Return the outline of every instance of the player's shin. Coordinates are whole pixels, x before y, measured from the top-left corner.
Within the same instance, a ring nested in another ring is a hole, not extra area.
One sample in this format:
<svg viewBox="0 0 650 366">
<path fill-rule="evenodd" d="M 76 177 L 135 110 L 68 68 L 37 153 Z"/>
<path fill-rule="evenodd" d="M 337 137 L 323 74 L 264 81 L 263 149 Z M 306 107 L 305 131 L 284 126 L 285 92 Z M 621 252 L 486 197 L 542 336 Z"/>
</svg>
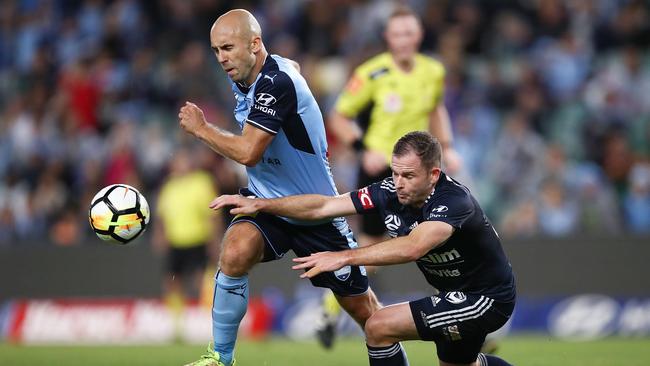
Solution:
<svg viewBox="0 0 650 366">
<path fill-rule="evenodd" d="M 396 343 L 389 346 L 378 346 L 378 347 L 367 345 L 370 366 L 408 366 L 409 364 L 406 354 L 400 343 Z"/>
<path fill-rule="evenodd" d="M 219 353 L 220 359 L 224 364 L 229 365 L 233 358 L 234 348 L 237 336 L 239 325 L 246 312 L 249 292 L 248 289 L 248 276 L 236 277 L 229 276 L 219 271 L 216 277 L 216 282 L 213 301 L 212 314 L 214 346 L 214 350 Z"/>
</svg>

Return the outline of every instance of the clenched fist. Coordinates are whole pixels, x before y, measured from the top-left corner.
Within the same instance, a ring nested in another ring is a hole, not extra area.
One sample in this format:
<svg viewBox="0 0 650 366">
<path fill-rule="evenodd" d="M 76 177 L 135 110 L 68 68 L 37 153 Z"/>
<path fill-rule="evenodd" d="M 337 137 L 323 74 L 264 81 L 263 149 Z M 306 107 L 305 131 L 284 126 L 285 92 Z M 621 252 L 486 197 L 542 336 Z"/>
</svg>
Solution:
<svg viewBox="0 0 650 366">
<path fill-rule="evenodd" d="M 186 102 L 181 108 L 178 115 L 180 122 L 180 126 L 187 132 L 196 135 L 207 123 L 203 111 L 195 104 L 190 102 Z"/>
</svg>

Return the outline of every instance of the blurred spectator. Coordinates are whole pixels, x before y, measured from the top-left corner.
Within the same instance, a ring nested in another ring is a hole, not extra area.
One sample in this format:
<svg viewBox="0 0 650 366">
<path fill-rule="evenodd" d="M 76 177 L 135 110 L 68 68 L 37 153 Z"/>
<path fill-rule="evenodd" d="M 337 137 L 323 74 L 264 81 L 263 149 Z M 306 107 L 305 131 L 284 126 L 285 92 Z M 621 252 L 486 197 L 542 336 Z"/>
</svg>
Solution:
<svg viewBox="0 0 650 366">
<path fill-rule="evenodd" d="M 97 82 L 93 77 L 92 72 L 92 59 L 86 58 L 71 66 L 63 73 L 61 83 L 61 88 L 64 92 L 68 106 L 76 123 L 78 128 L 82 130 L 97 130 L 99 123 L 98 111 L 101 95 L 101 91 Z"/>
<path fill-rule="evenodd" d="M 531 130 L 527 116 L 517 110 L 507 115 L 503 128 L 495 143 L 489 150 L 491 157 L 489 162 L 490 166 L 489 173 L 493 181 L 497 184 L 498 198 L 499 204 L 503 204 L 513 200 L 521 199 L 534 193 L 544 173 L 543 166 L 546 146 L 542 138 Z"/>
<path fill-rule="evenodd" d="M 180 148 L 175 151 L 169 167 L 169 175 L 162 185 L 156 204 L 155 214 L 157 219 L 153 241 L 154 248 L 166 256 L 166 273 L 163 288 L 167 304 L 174 315 L 177 332 L 181 329 L 181 318 L 186 298 L 198 298 L 206 275 L 208 279 L 208 287 L 212 288 L 211 278 L 218 259 L 220 238 L 223 230 L 218 213 L 208 209 L 209 202 L 216 197 L 217 191 L 212 177 L 204 171 L 197 169 L 192 158 L 193 153 L 185 148 Z M 206 271 L 207 264 L 210 264 L 210 270 Z"/>
<path fill-rule="evenodd" d="M 577 231 L 579 214 L 577 203 L 568 193 L 561 182 L 553 178 L 549 178 L 544 181 L 541 186 L 539 203 L 537 216 L 540 230 L 543 234 L 554 237 L 566 236 Z"/>
<path fill-rule="evenodd" d="M 602 164 L 605 175 L 614 185 L 617 194 L 619 198 L 623 196 L 628 189 L 627 185 L 629 172 L 633 163 L 633 155 L 626 137 L 618 131 L 613 131 L 604 137 Z"/>
<path fill-rule="evenodd" d="M 584 163 L 574 171 L 576 174 L 570 178 L 570 194 L 578 199 L 578 203 L 580 208 L 580 230 L 585 233 L 596 234 L 607 234 L 612 235 L 619 234 L 625 229 L 615 190 L 611 183 L 604 176 L 601 169 L 593 163 Z"/>
<path fill-rule="evenodd" d="M 586 86 L 585 101 L 588 107 L 592 109 L 593 113 L 601 123 L 616 123 L 620 124 L 633 123 L 639 116 L 650 114 L 650 100 L 645 96 L 650 95 L 650 65 L 643 65 L 643 55 L 640 49 L 629 45 L 619 54 L 609 59 Z"/>
<path fill-rule="evenodd" d="M 109 137 L 110 151 L 107 157 L 104 175 L 104 185 L 122 183 L 126 183 L 136 187 L 140 186 L 138 173 L 136 165 L 137 161 L 133 147 L 134 141 L 134 127 L 132 122 L 124 121 L 117 124 L 111 132 Z"/>
<path fill-rule="evenodd" d="M 624 198 L 624 210 L 627 221 L 632 232 L 639 233 L 650 233 L 650 164 L 646 163 L 636 165 L 631 169 L 629 177 L 630 183 L 630 189 L 626 194 Z"/>
<path fill-rule="evenodd" d="M 538 234 L 540 230 L 539 225 L 538 211 L 536 208 L 536 204 L 534 199 L 528 198 L 518 202 L 507 210 L 499 226 L 504 237 L 530 237 Z"/>
<path fill-rule="evenodd" d="M 535 64 L 539 70 L 553 100 L 560 102 L 574 99 L 576 98 L 586 79 L 590 70 L 590 56 L 589 49 L 579 43 L 578 39 L 570 32 L 566 31 L 556 40 L 540 39 L 533 54 Z"/>
<path fill-rule="evenodd" d="M 297 60 L 321 107 L 329 109 L 349 72 L 367 57 L 382 50 L 381 26 L 394 7 L 394 1 L 229 1 L 179 0 L 153 1 L 123 0 L 39 1 L 9 0 L 0 3 L 0 245 L 21 245 L 27 241 L 78 244 L 92 232 L 83 230 L 88 201 L 102 186 L 111 182 L 132 183 L 147 196 L 159 190 L 173 147 L 184 142 L 176 126 L 176 110 L 187 99 L 199 100 L 209 118 L 223 128 L 231 128 L 233 100 L 211 51 L 205 33 L 218 14 L 234 7 L 247 7 L 263 22 L 270 51 Z M 425 33 L 421 50 L 443 61 L 447 70 L 444 102 L 450 113 L 458 147 L 475 178 L 477 196 L 488 213 L 503 225 L 504 235 L 541 235 L 545 234 L 647 232 L 645 162 L 650 158 L 650 7 L 646 0 L 612 1 L 428 1 L 406 1 L 422 16 Z M 235 192 L 241 181 L 238 167 L 207 150 L 196 153 L 197 163 L 212 173 L 224 192 Z M 544 195 L 544 204 L 558 208 L 557 196 L 571 197 L 576 222 L 541 227 L 537 211 Z M 332 162 L 341 184 L 355 179 L 348 173 L 356 163 L 331 146 Z M 539 193 L 544 181 L 547 193 Z"/>
</svg>

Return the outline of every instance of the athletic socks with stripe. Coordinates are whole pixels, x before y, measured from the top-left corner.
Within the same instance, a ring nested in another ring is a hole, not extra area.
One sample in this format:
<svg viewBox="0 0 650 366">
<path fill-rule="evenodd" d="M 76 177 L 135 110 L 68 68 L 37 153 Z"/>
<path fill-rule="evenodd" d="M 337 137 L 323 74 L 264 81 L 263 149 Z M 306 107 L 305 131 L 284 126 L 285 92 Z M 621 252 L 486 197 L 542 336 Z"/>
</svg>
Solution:
<svg viewBox="0 0 650 366">
<path fill-rule="evenodd" d="M 212 313 L 214 350 L 220 354 L 220 360 L 226 365 L 230 365 L 232 361 L 239 325 L 247 310 L 248 298 L 248 276 L 236 277 L 229 276 L 219 271 L 216 277 L 216 284 L 214 293 Z"/>
<path fill-rule="evenodd" d="M 500 358 L 493 355 L 486 354 L 482 353 L 479 353 L 478 358 L 480 362 L 479 366 L 514 366 Z"/>
<path fill-rule="evenodd" d="M 402 348 L 400 343 L 396 343 L 392 345 L 384 347 L 376 347 L 367 345 L 369 358 L 370 366 L 409 366 L 405 351 Z"/>
</svg>

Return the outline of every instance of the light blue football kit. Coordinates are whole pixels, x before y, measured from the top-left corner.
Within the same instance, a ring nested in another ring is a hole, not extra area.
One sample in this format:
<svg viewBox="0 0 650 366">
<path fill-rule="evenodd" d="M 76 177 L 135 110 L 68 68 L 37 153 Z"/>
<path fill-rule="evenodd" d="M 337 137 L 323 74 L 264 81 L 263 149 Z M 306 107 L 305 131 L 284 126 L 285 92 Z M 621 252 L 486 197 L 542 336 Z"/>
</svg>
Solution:
<svg viewBox="0 0 650 366">
<path fill-rule="evenodd" d="M 270 55 L 254 84 L 247 91 L 231 81 L 236 100 L 235 117 L 241 128 L 247 123 L 276 136 L 263 154 L 262 160 L 255 167 L 247 167 L 248 179 L 248 189 L 258 197 L 274 198 L 300 194 L 313 193 L 331 196 L 337 193 L 327 157 L 327 143 L 323 119 L 319 108 L 304 79 L 288 61 L 276 55 Z"/>
<path fill-rule="evenodd" d="M 248 187 L 241 190 L 241 194 L 267 198 L 274 198 L 302 194 L 318 194 L 331 196 L 338 195 L 329 165 L 326 137 L 322 114 L 305 80 L 288 60 L 276 55 L 269 55 L 255 82 L 248 89 L 230 80 L 237 104 L 234 113 L 241 130 L 247 123 L 275 136 L 264 152 L 262 159 L 253 167 L 247 167 Z M 293 250 L 299 257 L 322 251 L 337 251 L 357 247 L 354 237 L 344 218 L 314 222 L 304 222 L 261 213 L 254 216 L 237 216 L 230 225 L 243 221 L 254 225 L 261 231 L 265 244 L 264 262 L 281 258 L 287 251 Z M 213 328 L 214 350 L 219 353 L 223 362 L 227 365 L 231 362 L 239 324 L 246 311 L 248 299 L 248 277 L 230 277 L 218 271 L 213 302 Z M 329 288 L 335 293 L 342 296 L 360 295 L 368 290 L 368 282 L 364 268 L 347 266 L 335 272 L 323 273 L 310 280 L 316 286 Z"/>
</svg>

